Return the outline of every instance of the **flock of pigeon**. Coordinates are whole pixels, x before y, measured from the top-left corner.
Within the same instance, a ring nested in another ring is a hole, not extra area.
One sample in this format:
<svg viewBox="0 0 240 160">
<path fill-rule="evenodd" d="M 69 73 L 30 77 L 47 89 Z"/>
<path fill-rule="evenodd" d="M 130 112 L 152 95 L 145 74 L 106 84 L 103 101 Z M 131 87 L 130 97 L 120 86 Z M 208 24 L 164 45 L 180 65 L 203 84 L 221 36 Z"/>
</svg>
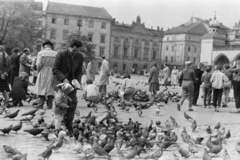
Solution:
<svg viewBox="0 0 240 160">
<path fill-rule="evenodd" d="M 49 160 L 53 153 L 59 151 L 68 140 L 76 146 L 73 149 L 76 154 L 80 155 L 79 159 L 83 159 L 88 160 L 98 158 L 115 159 L 111 152 L 116 151 L 120 160 L 141 159 L 152 159 L 156 160 L 160 159 L 165 152 L 172 152 L 173 159 L 178 160 L 184 158 L 194 158 L 195 154 L 200 152 L 200 150 L 204 150 L 202 157 L 203 160 L 212 160 L 216 155 L 224 160 L 231 160 L 230 156 L 227 150 L 224 146 L 231 137 L 231 132 L 223 127 L 219 122 L 214 126 L 208 126 L 203 130 L 209 135 L 206 137 L 197 137 L 193 138 L 191 134 L 187 132 L 188 127 L 183 127 L 179 125 L 176 119 L 172 116 L 163 124 L 159 120 L 154 123 L 151 119 L 149 126 L 143 126 L 140 122 L 135 121 L 131 118 L 125 123 L 119 120 L 118 112 L 124 112 L 127 114 L 131 108 L 135 108 L 138 116 L 142 116 L 142 109 L 147 109 L 155 105 L 157 106 L 155 115 L 159 115 L 162 105 L 156 102 L 163 102 L 167 104 L 169 99 L 178 99 L 177 93 L 163 92 L 159 92 L 157 101 L 143 103 L 138 101 L 122 102 L 115 91 L 108 93 L 101 102 L 104 107 L 106 107 L 106 111 L 95 115 L 91 110 L 87 115 L 75 119 L 73 123 L 74 134 L 73 138 L 67 139 L 68 132 L 64 126 L 59 129 L 55 129 L 53 124 L 45 122 L 44 117 L 46 110 L 34 109 L 28 112 L 21 114 L 22 117 L 17 125 L 11 125 L 5 128 L 1 128 L 0 131 L 5 137 L 13 133 L 16 137 L 18 132 L 22 131 L 37 137 L 41 138 L 45 141 L 49 141 L 49 145 L 42 152 L 41 150 L 36 158 L 44 160 Z M 7 145 L 7 141 L 3 146 L 5 153 L 14 160 L 27 160 L 27 153 L 21 153 L 17 148 Z M 21 111 L 19 109 L 13 112 L 9 109 L 2 107 L 0 111 L 1 118 L 15 119 Z M 184 112 L 182 117 L 191 123 L 191 129 L 193 135 L 199 128 L 196 121 L 188 114 Z M 240 154 L 240 140 L 236 142 L 235 150 Z M 134 96 L 144 96 L 146 92 L 139 90 Z M 26 124 L 31 124 L 31 129 L 21 129 Z M 34 118 L 36 121 L 36 115 L 40 115 L 36 122 L 32 122 Z M 92 110 L 97 113 L 97 104 Z M 182 127 L 181 133 L 175 132 Z M 121 83 L 115 82 L 116 86 Z M 186 145 L 182 145 L 183 141 Z M 223 154 L 219 153 L 223 150 Z"/>
</svg>

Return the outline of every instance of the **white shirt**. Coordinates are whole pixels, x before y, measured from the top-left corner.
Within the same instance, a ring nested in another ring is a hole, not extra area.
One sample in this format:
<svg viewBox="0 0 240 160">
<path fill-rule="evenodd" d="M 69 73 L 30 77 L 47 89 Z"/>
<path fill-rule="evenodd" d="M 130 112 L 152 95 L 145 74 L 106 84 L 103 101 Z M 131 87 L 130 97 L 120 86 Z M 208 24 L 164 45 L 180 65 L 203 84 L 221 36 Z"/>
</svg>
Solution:
<svg viewBox="0 0 240 160">
<path fill-rule="evenodd" d="M 97 86 L 94 84 L 90 84 L 86 86 L 84 90 L 84 95 L 85 93 L 86 97 L 99 96 L 99 92 Z"/>
<path fill-rule="evenodd" d="M 123 89 L 130 88 L 135 88 L 135 87 L 132 80 L 128 78 L 124 78 L 126 79 L 123 79 L 122 89 L 125 90 Z"/>
<path fill-rule="evenodd" d="M 212 83 L 212 87 L 216 89 L 222 89 L 224 85 L 224 82 L 228 81 L 228 79 L 226 75 L 220 71 L 218 70 L 216 70 L 212 75 L 210 80 Z"/>
</svg>

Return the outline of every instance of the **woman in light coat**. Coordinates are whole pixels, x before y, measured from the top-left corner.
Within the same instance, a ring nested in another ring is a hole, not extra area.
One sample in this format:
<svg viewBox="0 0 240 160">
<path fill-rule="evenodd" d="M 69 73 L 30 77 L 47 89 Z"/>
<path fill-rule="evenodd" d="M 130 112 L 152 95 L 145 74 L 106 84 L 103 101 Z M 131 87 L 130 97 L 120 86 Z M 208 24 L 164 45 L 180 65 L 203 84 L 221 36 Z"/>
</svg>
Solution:
<svg viewBox="0 0 240 160">
<path fill-rule="evenodd" d="M 102 65 L 100 71 L 100 78 L 98 86 L 99 84 L 99 92 L 101 93 L 105 93 L 105 95 L 107 91 L 106 86 L 107 85 L 109 84 L 109 80 L 110 72 L 109 64 L 107 60 L 105 60 L 105 57 L 101 57 L 103 58 Z"/>
<path fill-rule="evenodd" d="M 36 62 L 38 74 L 37 78 L 36 87 L 36 93 L 39 97 L 39 102 L 36 108 L 41 108 L 42 110 L 45 101 L 47 97 L 47 105 L 48 109 L 51 109 L 52 107 L 52 103 L 55 93 L 55 92 L 51 85 L 52 79 L 53 73 L 52 75 L 52 70 L 57 52 L 53 51 L 52 49 L 53 45 L 50 41 L 46 41 L 42 45 L 44 49 L 38 53 L 37 60 L 37 64 Z"/>
<path fill-rule="evenodd" d="M 86 82 L 88 79 L 92 79 L 90 80 L 95 81 L 95 72 L 94 63 L 92 59 L 88 64 L 86 70 Z"/>
<path fill-rule="evenodd" d="M 175 65 L 174 68 L 171 73 L 171 85 L 175 86 L 174 87 L 174 89 L 177 84 L 178 82 L 178 74 L 179 72 L 177 68 L 176 67 Z"/>
</svg>

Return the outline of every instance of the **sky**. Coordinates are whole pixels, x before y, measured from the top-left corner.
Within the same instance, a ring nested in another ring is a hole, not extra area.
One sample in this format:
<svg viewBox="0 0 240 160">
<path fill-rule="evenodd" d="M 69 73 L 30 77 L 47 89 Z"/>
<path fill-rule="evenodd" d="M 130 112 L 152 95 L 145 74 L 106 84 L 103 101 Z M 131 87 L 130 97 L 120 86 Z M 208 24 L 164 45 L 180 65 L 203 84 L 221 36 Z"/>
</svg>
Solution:
<svg viewBox="0 0 240 160">
<path fill-rule="evenodd" d="M 85 6 L 100 7 L 104 7 L 112 17 L 117 19 L 115 20 L 121 23 L 130 24 L 134 21 L 136 21 L 136 17 L 140 15 L 142 24 L 144 22 L 146 27 L 156 29 L 158 25 L 159 27 L 165 30 L 175 27 L 187 22 L 192 17 L 198 17 L 203 19 L 207 19 L 214 18 L 215 13 L 218 21 L 222 23 L 229 28 L 233 28 L 234 24 L 240 20 L 240 0 L 66 0 L 51 0 L 49 1 L 63 3 L 76 4 Z M 45 5 L 48 0 L 35 0 L 38 1 L 42 1 Z"/>
</svg>

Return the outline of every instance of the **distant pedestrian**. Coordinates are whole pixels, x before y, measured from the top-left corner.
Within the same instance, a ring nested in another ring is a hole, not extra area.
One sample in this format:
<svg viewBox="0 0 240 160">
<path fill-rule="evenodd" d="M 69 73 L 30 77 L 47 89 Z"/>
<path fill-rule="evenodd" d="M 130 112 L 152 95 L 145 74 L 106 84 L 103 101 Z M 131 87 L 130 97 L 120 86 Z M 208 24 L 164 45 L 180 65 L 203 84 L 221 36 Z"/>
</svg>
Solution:
<svg viewBox="0 0 240 160">
<path fill-rule="evenodd" d="M 151 68 L 149 72 L 149 76 L 148 80 L 149 86 L 149 91 L 150 91 L 152 95 L 152 99 L 154 100 L 154 98 L 157 93 L 158 90 L 159 92 L 159 77 L 158 79 L 159 75 L 159 68 L 158 70 L 157 65 L 158 64 L 154 63 Z"/>
<path fill-rule="evenodd" d="M 98 84 L 99 86 L 99 92 L 102 93 L 106 94 L 107 92 L 107 86 L 109 83 L 110 70 L 108 61 L 105 58 L 105 56 L 102 56 L 102 60 L 103 59 L 100 71 L 100 79 Z"/>
<path fill-rule="evenodd" d="M 210 80 L 212 75 L 211 70 L 212 70 L 212 66 L 211 65 L 207 65 L 209 66 L 206 66 L 206 70 L 205 71 L 202 75 L 201 80 L 203 84 L 202 88 L 203 94 L 203 106 L 204 108 L 209 107 L 210 107 L 211 101 L 212 85 L 212 84 Z"/>
<path fill-rule="evenodd" d="M 181 108 L 181 106 L 184 102 L 187 97 L 189 97 L 189 103 L 188 107 L 189 107 L 188 111 L 193 111 L 192 106 L 194 91 L 194 84 L 196 80 L 196 75 L 193 69 L 191 69 L 192 62 L 188 61 L 186 63 L 185 61 L 186 68 L 184 69 L 183 70 L 179 78 L 180 85 L 182 86 L 182 96 L 178 104 L 177 103 L 177 108 L 180 112 Z"/>
<path fill-rule="evenodd" d="M 13 106 L 15 106 L 20 105 L 18 106 L 23 106 L 22 101 L 23 100 L 25 100 L 27 95 L 28 95 L 28 77 L 27 73 L 23 72 L 22 71 L 19 75 L 19 77 L 15 77 L 12 90 L 11 91 L 9 95 L 13 100 Z"/>
<path fill-rule="evenodd" d="M 18 48 L 14 48 L 12 52 L 12 55 L 10 56 L 11 62 L 11 66 L 10 64 L 11 68 L 11 85 L 13 88 L 13 84 L 14 78 L 19 76 L 20 59 L 21 53 L 20 54 L 20 49 Z"/>
<path fill-rule="evenodd" d="M 96 71 L 95 70 L 94 61 L 92 60 L 91 59 L 87 65 L 86 72 L 86 82 L 89 78 L 90 79 L 93 81 L 95 81 L 95 75 Z"/>
<path fill-rule="evenodd" d="M 225 74 L 221 72 L 221 67 L 217 65 L 215 66 L 215 70 L 212 75 L 210 81 L 212 82 L 213 98 L 213 105 L 215 109 L 216 112 L 219 112 L 219 109 L 221 105 L 222 94 L 223 92 L 224 82 L 227 82 L 228 80 L 228 79 Z"/>
<path fill-rule="evenodd" d="M 164 68 L 162 73 L 163 83 L 164 87 L 165 85 L 165 90 L 169 89 L 167 87 L 169 81 L 170 73 L 170 69 L 167 64 L 164 64 Z"/>
<path fill-rule="evenodd" d="M 228 64 L 224 64 L 223 67 L 224 68 L 223 73 L 228 77 L 228 81 L 224 82 L 223 93 L 223 100 L 222 107 L 228 107 L 229 98 L 229 94 L 232 87 L 232 83 L 233 75 L 230 71 L 230 65 Z"/>
<path fill-rule="evenodd" d="M 23 53 L 20 58 L 20 64 L 19 73 L 24 72 L 28 74 L 29 77 L 30 75 L 30 71 L 32 67 L 31 62 L 31 61 L 28 57 L 29 53 L 30 55 L 30 50 L 27 48 L 26 47 L 23 51 Z"/>
<path fill-rule="evenodd" d="M 101 100 L 101 96 L 98 90 L 98 87 L 94 84 L 93 83 L 92 79 L 88 79 L 86 82 L 87 86 L 85 87 L 83 96 L 84 98 L 85 99 L 91 103 L 90 106 L 92 106 L 96 104 Z"/>
<path fill-rule="evenodd" d="M 4 102 L 5 104 L 3 105 L 7 106 L 9 104 L 9 100 L 8 93 L 6 93 L 10 91 L 8 83 L 8 74 L 10 71 L 10 58 L 6 52 L 5 53 L 5 49 L 4 47 L 0 45 L 0 90 L 2 93 L 4 98 Z"/>
<path fill-rule="evenodd" d="M 53 44 L 53 43 L 47 40 L 42 45 L 42 46 L 44 49 L 38 53 L 36 65 L 37 67 L 38 75 L 35 87 L 36 87 L 36 94 L 38 95 L 39 99 L 38 105 L 35 107 L 43 109 L 43 106 L 46 99 L 47 102 L 47 107 L 48 109 L 52 109 L 52 103 L 55 93 L 55 92 L 51 85 L 52 78 L 53 74 L 52 75 L 52 70 L 57 52 L 56 52 L 52 50 Z"/>
<path fill-rule="evenodd" d="M 171 84 L 173 87 L 174 89 L 175 87 L 178 83 L 178 75 L 179 71 L 175 65 L 171 73 Z"/>
<path fill-rule="evenodd" d="M 232 74 L 233 72 L 233 80 L 232 80 L 234 95 L 235 103 L 236 111 L 235 111 L 231 113 L 240 113 L 240 95 L 239 97 L 240 93 L 240 60 L 237 60 L 233 66 L 234 67 L 229 70 Z"/>
<path fill-rule="evenodd" d="M 196 80 L 194 86 L 194 90 L 193 105 L 196 106 L 197 106 L 197 102 L 199 95 L 200 88 L 202 81 L 201 83 L 201 79 L 203 72 L 203 70 L 202 70 L 204 66 L 204 64 L 200 63 L 198 64 L 198 68 L 194 70 L 196 75 Z"/>
<path fill-rule="evenodd" d="M 131 76 L 127 73 L 129 72 L 126 72 L 123 78 L 121 89 L 122 93 L 123 92 L 122 98 L 123 102 L 125 100 L 131 100 L 133 95 L 135 92 L 135 86 L 132 80 L 131 81 Z"/>
</svg>

